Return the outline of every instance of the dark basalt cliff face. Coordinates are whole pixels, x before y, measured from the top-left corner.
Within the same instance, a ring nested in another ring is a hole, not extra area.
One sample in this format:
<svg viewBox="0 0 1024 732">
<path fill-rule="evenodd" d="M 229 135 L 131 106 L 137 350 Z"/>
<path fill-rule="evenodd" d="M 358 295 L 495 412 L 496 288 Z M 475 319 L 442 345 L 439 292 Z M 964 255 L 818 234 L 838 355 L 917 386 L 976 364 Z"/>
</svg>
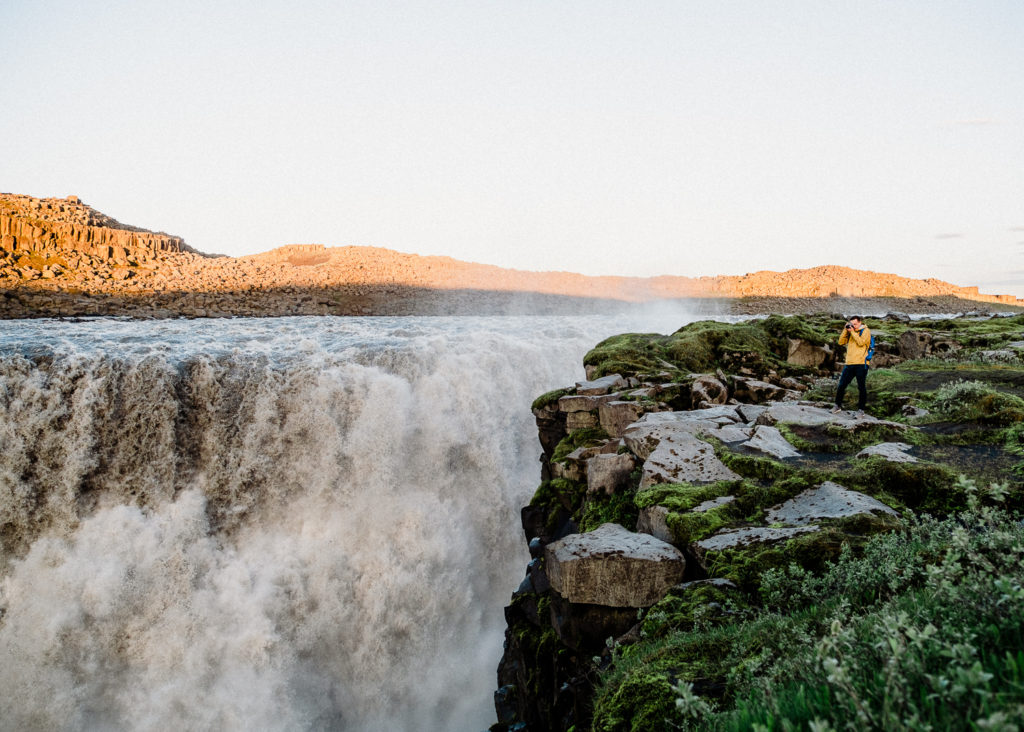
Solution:
<svg viewBox="0 0 1024 732">
<path fill-rule="evenodd" d="M 505 612 L 507 628 L 495 699 L 498 722 L 491 731 L 715 729 L 804 723 L 835 711 L 837 729 L 859 694 L 884 693 L 866 660 L 862 679 L 830 683 L 818 659 L 840 623 L 863 623 L 927 588 L 940 575 L 957 526 L 984 526 L 977 544 L 1024 541 L 1017 518 L 1024 503 L 1024 316 L 916 320 L 899 314 L 868 322 L 876 338 L 867 414 L 847 410 L 832 413 L 836 374 L 845 357 L 836 342 L 843 316 L 816 315 L 727 324 L 706 321 L 692 324 L 671 335 L 627 334 L 606 340 L 585 356 L 587 380 L 543 395 L 532 404 L 543 453 L 540 486 L 521 518 L 532 559 Z M 1015 708 L 998 683 L 978 682 L 977 696 L 987 701 L 928 698 L 928 672 L 914 667 L 902 681 L 929 703 L 906 702 L 899 712 L 939 721 Z M 1013 641 L 1024 617 L 1024 599 L 1005 608 L 984 607 L 968 625 L 1000 619 L 982 647 Z M 948 633 L 922 600 L 922 614 L 907 632 Z M 1017 572 L 1006 560 L 987 560 L 979 586 Z M 930 541 L 940 548 L 910 552 L 899 572 L 881 559 Z M 794 690 L 794 673 L 821 681 L 815 697 Z M 833 591 L 809 597 L 813 582 L 833 583 Z M 880 712 L 863 724 L 883 728 L 892 721 Z M 920 527 L 949 516 L 949 532 Z M 864 575 L 853 583 L 846 578 L 855 564 Z M 948 634 L 971 631 L 949 620 Z"/>
</svg>

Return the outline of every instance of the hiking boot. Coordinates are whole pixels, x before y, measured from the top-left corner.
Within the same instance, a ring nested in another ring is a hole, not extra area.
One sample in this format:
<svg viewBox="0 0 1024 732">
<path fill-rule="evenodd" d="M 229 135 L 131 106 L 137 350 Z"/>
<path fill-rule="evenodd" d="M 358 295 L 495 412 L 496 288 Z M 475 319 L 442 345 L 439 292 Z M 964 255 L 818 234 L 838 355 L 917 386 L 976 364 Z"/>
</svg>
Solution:
<svg viewBox="0 0 1024 732">
<path fill-rule="evenodd" d="M 832 414 L 837 414 L 841 412 L 842 410 L 840 406 L 836 405 L 834 406 L 833 406 L 831 410 L 830 410 Z"/>
</svg>

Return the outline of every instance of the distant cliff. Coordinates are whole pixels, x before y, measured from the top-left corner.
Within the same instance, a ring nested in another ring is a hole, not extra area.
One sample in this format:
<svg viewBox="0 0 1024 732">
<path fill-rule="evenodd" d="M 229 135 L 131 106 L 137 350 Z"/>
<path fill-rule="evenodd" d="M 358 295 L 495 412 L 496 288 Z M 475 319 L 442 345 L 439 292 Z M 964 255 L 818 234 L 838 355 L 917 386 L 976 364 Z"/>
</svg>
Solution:
<svg viewBox="0 0 1024 732">
<path fill-rule="evenodd" d="M 414 314 L 605 311 L 627 304 L 666 299 L 706 299 L 708 310 L 734 307 L 729 301 L 745 300 L 740 312 L 820 310 L 826 298 L 841 308 L 836 298 L 916 298 L 912 310 L 969 310 L 958 302 L 937 302 L 935 298 L 951 298 L 1017 307 L 1024 303 L 1011 295 L 981 295 L 976 287 L 962 287 L 933 279 L 919 280 L 834 266 L 718 277 L 593 277 L 567 272 L 533 272 L 465 262 L 446 257 L 407 254 L 381 248 L 359 246 L 329 247 L 319 244 L 288 245 L 262 254 L 237 258 L 205 256 L 186 245 L 180 237 L 124 225 L 81 202 L 76 196 L 43 199 L 0 193 L 0 318 L 109 313 L 161 317 L 177 315 Z M 886 302 L 867 311 L 900 309 L 900 303 Z"/>
<path fill-rule="evenodd" d="M 39 199 L 24 195 L 0 194 L 0 248 L 9 255 L 19 256 L 26 254 L 44 255 L 62 253 L 88 255 L 117 263 L 152 260 L 163 254 L 192 251 L 181 238 L 122 224 L 81 202 L 77 196 L 71 195 L 63 199 L 50 198 Z"/>
</svg>

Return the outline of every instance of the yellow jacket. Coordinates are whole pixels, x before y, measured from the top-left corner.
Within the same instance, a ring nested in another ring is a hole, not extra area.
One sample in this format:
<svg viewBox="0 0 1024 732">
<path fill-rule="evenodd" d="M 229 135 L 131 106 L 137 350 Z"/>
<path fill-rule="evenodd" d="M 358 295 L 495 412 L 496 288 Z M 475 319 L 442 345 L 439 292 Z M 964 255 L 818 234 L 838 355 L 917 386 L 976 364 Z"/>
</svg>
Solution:
<svg viewBox="0 0 1024 732">
<path fill-rule="evenodd" d="M 847 345 L 846 356 L 845 363 L 849 365 L 861 365 L 866 363 L 866 357 L 870 346 L 871 336 L 870 331 L 865 325 L 858 331 L 848 330 L 844 329 L 838 340 L 840 346 Z"/>
</svg>

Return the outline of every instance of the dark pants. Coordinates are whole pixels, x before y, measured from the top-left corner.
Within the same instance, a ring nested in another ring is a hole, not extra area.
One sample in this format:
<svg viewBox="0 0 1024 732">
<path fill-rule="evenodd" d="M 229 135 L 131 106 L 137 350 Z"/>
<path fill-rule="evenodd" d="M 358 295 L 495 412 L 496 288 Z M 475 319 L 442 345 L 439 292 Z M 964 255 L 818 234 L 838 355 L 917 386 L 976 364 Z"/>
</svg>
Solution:
<svg viewBox="0 0 1024 732">
<path fill-rule="evenodd" d="M 845 390 L 852 380 L 856 377 L 858 389 L 858 410 L 864 410 L 867 401 L 866 378 L 868 370 L 868 366 L 864 364 L 857 365 L 846 365 L 841 374 L 836 394 L 836 405 L 842 407 Z"/>
</svg>

